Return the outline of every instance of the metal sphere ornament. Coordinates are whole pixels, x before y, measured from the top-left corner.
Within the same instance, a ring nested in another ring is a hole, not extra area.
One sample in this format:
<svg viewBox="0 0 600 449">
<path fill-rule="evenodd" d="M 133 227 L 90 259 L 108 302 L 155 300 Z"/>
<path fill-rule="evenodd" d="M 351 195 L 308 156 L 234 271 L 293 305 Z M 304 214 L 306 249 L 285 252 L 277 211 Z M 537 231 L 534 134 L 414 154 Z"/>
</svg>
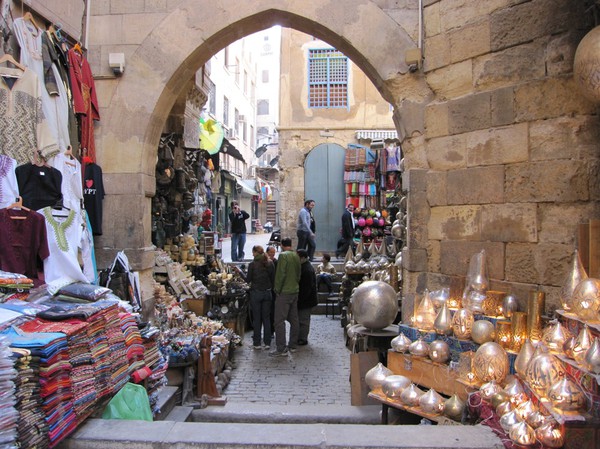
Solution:
<svg viewBox="0 0 600 449">
<path fill-rule="evenodd" d="M 490 402 L 492 398 L 496 393 L 500 393 L 502 390 L 501 386 L 495 381 L 494 380 L 484 383 L 480 388 L 480 392 L 482 399 Z"/>
<path fill-rule="evenodd" d="M 548 353 L 541 353 L 533 357 L 529 363 L 526 370 L 526 379 L 528 383 L 534 390 L 540 394 L 545 395 L 548 389 L 564 375 L 564 369 L 562 365 L 555 356 Z"/>
<path fill-rule="evenodd" d="M 368 329 L 382 329 L 392 324 L 398 313 L 398 302 L 397 295 L 394 289 L 390 284 L 380 281 L 365 281 L 356 288 L 352 294 L 351 301 L 352 314 L 357 323 L 361 324 Z"/>
<path fill-rule="evenodd" d="M 500 420 L 500 424 L 503 429 L 507 432 L 509 432 L 511 428 L 522 421 L 520 417 L 514 409 L 501 416 Z"/>
<path fill-rule="evenodd" d="M 400 398 L 401 393 L 411 384 L 411 380 L 405 376 L 399 375 L 388 375 L 383 381 L 381 385 L 381 390 L 387 397 L 392 398 Z"/>
<path fill-rule="evenodd" d="M 480 346 L 476 352 L 473 361 L 473 370 L 477 378 L 484 382 L 488 382 L 494 380 L 501 383 L 509 373 L 509 363 L 506 351 L 498 344 L 494 342 L 487 342 Z"/>
<path fill-rule="evenodd" d="M 421 409 L 427 413 L 436 414 L 441 414 L 443 410 L 444 406 L 444 400 L 442 396 L 433 389 L 431 389 L 428 391 L 419 398 L 419 405 Z"/>
<path fill-rule="evenodd" d="M 564 310 L 569 311 L 571 310 L 572 297 L 576 287 L 583 280 L 588 278 L 588 277 L 580 257 L 578 250 L 575 250 L 573 258 L 569 272 L 563 282 L 559 299 Z"/>
<path fill-rule="evenodd" d="M 412 382 L 401 394 L 400 398 L 402 402 L 406 405 L 411 406 L 419 406 L 419 398 L 425 393 L 420 389 Z"/>
<path fill-rule="evenodd" d="M 552 385 L 548 391 L 548 397 L 552 403 L 553 407 L 564 413 L 574 413 L 585 409 L 586 405 L 586 398 L 585 394 L 578 384 L 569 379 L 567 376 L 563 376 L 559 381 Z"/>
<path fill-rule="evenodd" d="M 449 399 L 445 401 L 443 410 L 443 414 L 449 418 L 458 421 L 462 420 L 463 413 L 466 406 L 466 403 L 459 398 L 455 393 Z"/>
<path fill-rule="evenodd" d="M 382 364 L 383 363 L 379 363 L 365 373 L 365 381 L 371 390 L 375 389 L 380 388 L 385 378 L 393 374 L 393 372 Z"/>
<path fill-rule="evenodd" d="M 502 312 L 503 316 L 507 318 L 511 318 L 513 313 L 518 310 L 518 302 L 515 296 L 509 294 L 504 297 L 502 303 Z"/>
<path fill-rule="evenodd" d="M 421 338 L 419 338 L 409 345 L 409 352 L 413 355 L 422 357 L 426 357 L 428 355 L 429 351 L 429 345 Z"/>
<path fill-rule="evenodd" d="M 454 313 L 452 320 L 452 327 L 455 337 L 462 339 L 466 339 L 470 338 L 473 324 L 474 322 L 474 317 L 473 313 L 469 310 L 465 309 L 460 309 Z"/>
<path fill-rule="evenodd" d="M 429 358 L 433 361 L 439 363 L 445 363 L 449 360 L 450 356 L 450 348 L 448 344 L 444 341 L 440 340 L 436 340 L 429 344 Z"/>
<path fill-rule="evenodd" d="M 589 370 L 595 374 L 600 374 L 600 338 L 595 338 L 592 344 L 585 354 L 584 359 L 584 364 Z"/>
<path fill-rule="evenodd" d="M 574 78 L 577 83 L 580 90 L 585 97 L 595 102 L 600 102 L 600 27 L 595 27 L 588 33 L 583 38 L 576 49 L 573 66 Z"/>
<path fill-rule="evenodd" d="M 535 435 L 537 440 L 545 447 L 555 449 L 562 448 L 565 442 L 563 431 L 558 427 L 556 423 L 550 422 L 546 422 L 535 429 Z"/>
<path fill-rule="evenodd" d="M 572 311 L 583 320 L 598 320 L 600 309 L 600 279 L 588 278 L 581 281 L 577 286 L 574 291 L 571 302 Z"/>
<path fill-rule="evenodd" d="M 409 347 L 412 342 L 405 334 L 401 333 L 393 339 L 392 339 L 391 343 L 391 347 L 395 352 L 404 353 L 408 352 Z"/>
<path fill-rule="evenodd" d="M 492 395 L 490 401 L 491 402 L 493 407 L 496 408 L 502 403 L 510 400 L 509 396 L 503 391 L 505 390 L 500 390 Z"/>
<path fill-rule="evenodd" d="M 510 428 L 509 436 L 512 441 L 518 445 L 523 446 L 530 446 L 536 443 L 535 432 L 526 422 L 519 422 Z"/>
<path fill-rule="evenodd" d="M 391 229 L 391 233 L 393 237 L 397 240 L 399 240 L 403 239 L 404 233 L 405 228 L 399 223 L 394 223 Z"/>
<path fill-rule="evenodd" d="M 473 323 L 473 326 L 471 332 L 471 337 L 474 342 L 478 344 L 482 344 L 488 342 L 493 341 L 495 336 L 495 329 L 494 324 L 489 321 L 485 320 L 478 320 Z"/>
</svg>

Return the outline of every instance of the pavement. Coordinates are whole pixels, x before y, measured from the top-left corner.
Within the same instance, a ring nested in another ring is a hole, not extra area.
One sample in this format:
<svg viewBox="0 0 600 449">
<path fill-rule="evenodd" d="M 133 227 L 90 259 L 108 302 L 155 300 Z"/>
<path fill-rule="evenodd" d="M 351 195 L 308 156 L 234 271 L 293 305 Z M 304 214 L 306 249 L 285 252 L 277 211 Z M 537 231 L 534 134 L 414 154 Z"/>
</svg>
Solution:
<svg viewBox="0 0 600 449">
<path fill-rule="evenodd" d="M 254 245 L 261 245 L 266 250 L 270 239 L 271 233 L 256 233 L 254 234 L 247 234 L 246 245 L 245 243 L 244 250 L 245 256 L 244 263 L 250 263 L 252 256 L 252 249 Z M 231 237 L 224 237 L 221 242 L 221 260 L 227 263 L 231 263 Z"/>
</svg>

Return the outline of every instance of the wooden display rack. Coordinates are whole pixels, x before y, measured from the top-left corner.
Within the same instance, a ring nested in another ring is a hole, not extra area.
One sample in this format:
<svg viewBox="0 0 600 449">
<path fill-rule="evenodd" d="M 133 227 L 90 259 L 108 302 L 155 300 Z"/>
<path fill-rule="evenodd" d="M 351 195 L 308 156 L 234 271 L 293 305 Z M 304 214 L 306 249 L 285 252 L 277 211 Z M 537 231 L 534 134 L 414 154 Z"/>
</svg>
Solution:
<svg viewBox="0 0 600 449">
<path fill-rule="evenodd" d="M 433 414 L 425 412 L 419 407 L 413 407 L 403 404 L 400 400 L 388 398 L 380 389 L 376 389 L 369 392 L 368 396 L 373 399 L 374 399 L 382 404 L 382 424 L 388 424 L 388 409 L 390 407 L 420 416 L 440 425 L 460 425 L 462 424 L 439 414 Z"/>
<path fill-rule="evenodd" d="M 456 394 L 464 401 L 467 400 L 469 393 L 477 391 L 477 387 L 459 381 L 456 372 L 452 371 L 448 365 L 444 364 L 436 363 L 427 358 L 418 357 L 389 350 L 388 353 L 388 363 L 387 367 L 395 374 L 406 376 L 414 383 L 429 389 L 433 388 L 439 393 L 449 396 Z"/>
</svg>

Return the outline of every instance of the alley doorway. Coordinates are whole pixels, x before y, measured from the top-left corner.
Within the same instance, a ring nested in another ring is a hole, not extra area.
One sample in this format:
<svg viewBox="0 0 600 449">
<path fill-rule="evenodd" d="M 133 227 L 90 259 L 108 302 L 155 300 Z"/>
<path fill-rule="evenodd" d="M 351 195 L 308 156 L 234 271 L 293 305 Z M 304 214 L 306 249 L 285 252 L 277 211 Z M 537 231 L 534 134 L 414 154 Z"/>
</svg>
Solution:
<svg viewBox="0 0 600 449">
<path fill-rule="evenodd" d="M 345 206 L 345 195 L 343 182 L 345 149 L 341 145 L 325 143 L 317 146 L 307 155 L 304 166 L 305 199 L 315 199 L 315 207 L 313 212 L 315 217 L 317 233 L 317 251 L 335 253 L 337 242 L 340 237 L 341 216 Z"/>
</svg>

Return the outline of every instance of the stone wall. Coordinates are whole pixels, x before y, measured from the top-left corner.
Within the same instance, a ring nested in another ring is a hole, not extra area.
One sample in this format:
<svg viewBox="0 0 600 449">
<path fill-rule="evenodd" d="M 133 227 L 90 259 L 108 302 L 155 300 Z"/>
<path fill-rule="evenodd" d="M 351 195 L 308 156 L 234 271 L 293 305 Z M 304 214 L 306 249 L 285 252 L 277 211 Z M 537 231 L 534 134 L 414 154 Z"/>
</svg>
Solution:
<svg viewBox="0 0 600 449">
<path fill-rule="evenodd" d="M 491 289 L 514 292 L 524 309 L 528 291 L 539 287 L 546 292 L 547 310 L 558 307 L 558 294 L 577 243 L 575 239 L 578 225 L 598 216 L 598 109 L 578 92 L 572 76 L 572 64 L 576 46 L 590 26 L 581 6 L 567 0 L 538 0 L 521 2 L 502 0 L 479 2 L 441 0 L 425 2 L 424 76 L 435 97 L 425 108 L 424 133 L 407 141 L 406 165 L 410 172 L 408 176 L 410 235 L 405 252 L 405 291 L 414 292 L 425 287 L 434 290 L 466 275 L 470 257 L 482 249 L 486 250 Z M 408 301 L 404 312 L 410 313 L 411 307 Z"/>
</svg>

